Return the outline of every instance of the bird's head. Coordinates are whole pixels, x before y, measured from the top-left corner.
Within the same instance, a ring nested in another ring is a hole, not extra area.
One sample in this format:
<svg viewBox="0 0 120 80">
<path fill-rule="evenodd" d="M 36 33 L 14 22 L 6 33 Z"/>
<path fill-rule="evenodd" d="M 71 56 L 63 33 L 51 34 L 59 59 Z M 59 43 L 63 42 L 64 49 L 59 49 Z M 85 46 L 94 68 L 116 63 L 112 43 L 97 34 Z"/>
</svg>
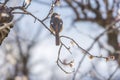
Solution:
<svg viewBox="0 0 120 80">
<path fill-rule="evenodd" d="M 52 18 L 56 18 L 54 17 L 60 18 L 60 15 L 57 13 L 53 13 L 51 17 Z"/>
</svg>

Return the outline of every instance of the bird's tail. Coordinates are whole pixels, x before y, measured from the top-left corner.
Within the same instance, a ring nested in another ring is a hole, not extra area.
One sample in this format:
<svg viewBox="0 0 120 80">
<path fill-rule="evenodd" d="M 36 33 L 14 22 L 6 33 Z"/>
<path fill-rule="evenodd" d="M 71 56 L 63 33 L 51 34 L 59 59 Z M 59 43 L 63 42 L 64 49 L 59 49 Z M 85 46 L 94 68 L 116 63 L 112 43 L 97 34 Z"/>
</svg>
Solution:
<svg viewBox="0 0 120 80">
<path fill-rule="evenodd" d="M 55 34 L 56 38 L 56 46 L 58 46 L 60 44 L 59 33 L 58 32 Z"/>
</svg>

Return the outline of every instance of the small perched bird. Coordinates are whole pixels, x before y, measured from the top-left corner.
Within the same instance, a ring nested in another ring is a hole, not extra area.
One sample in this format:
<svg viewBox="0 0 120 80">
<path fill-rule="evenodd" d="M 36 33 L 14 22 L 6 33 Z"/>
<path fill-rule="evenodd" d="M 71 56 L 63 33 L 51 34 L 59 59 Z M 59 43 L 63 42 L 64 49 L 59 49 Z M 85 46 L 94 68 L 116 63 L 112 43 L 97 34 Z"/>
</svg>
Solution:
<svg viewBox="0 0 120 80">
<path fill-rule="evenodd" d="M 13 26 L 12 22 L 11 22 L 13 19 L 14 15 L 10 12 L 10 8 L 9 8 L 6 6 L 4 6 L 0 5 L 0 45 L 1 45 L 3 41 L 8 35 L 10 31 L 10 30 Z"/>
<path fill-rule="evenodd" d="M 23 7 L 28 8 L 31 3 L 32 0 L 24 0 L 23 5 Z"/>
<path fill-rule="evenodd" d="M 51 31 L 55 34 L 56 40 L 56 45 L 58 46 L 60 43 L 59 34 L 62 30 L 63 26 L 63 22 L 62 19 L 61 19 L 59 14 L 57 13 L 53 13 L 51 17 L 50 23 L 50 27 Z"/>
</svg>

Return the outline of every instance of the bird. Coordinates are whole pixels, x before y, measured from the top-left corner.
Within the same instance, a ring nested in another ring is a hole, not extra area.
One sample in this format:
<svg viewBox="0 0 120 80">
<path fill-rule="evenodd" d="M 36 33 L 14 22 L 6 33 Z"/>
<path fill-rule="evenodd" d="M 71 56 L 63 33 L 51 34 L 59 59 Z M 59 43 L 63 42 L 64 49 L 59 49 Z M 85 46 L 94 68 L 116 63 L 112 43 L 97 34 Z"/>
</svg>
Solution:
<svg viewBox="0 0 120 80">
<path fill-rule="evenodd" d="M 50 24 L 50 30 L 55 34 L 56 42 L 56 46 L 59 46 L 60 43 L 59 34 L 62 30 L 63 26 L 63 22 L 62 19 L 61 19 L 59 14 L 57 13 L 53 13 L 51 17 Z"/>
<path fill-rule="evenodd" d="M 28 8 L 31 3 L 32 0 L 24 0 L 23 5 L 23 7 Z"/>
<path fill-rule="evenodd" d="M 9 33 L 11 28 L 13 28 L 12 20 L 13 20 L 14 15 L 10 12 L 8 11 L 10 11 L 8 7 L 5 6 L 1 7 L 0 5 L 0 46 L 2 44 L 3 40 L 7 37 Z"/>
</svg>

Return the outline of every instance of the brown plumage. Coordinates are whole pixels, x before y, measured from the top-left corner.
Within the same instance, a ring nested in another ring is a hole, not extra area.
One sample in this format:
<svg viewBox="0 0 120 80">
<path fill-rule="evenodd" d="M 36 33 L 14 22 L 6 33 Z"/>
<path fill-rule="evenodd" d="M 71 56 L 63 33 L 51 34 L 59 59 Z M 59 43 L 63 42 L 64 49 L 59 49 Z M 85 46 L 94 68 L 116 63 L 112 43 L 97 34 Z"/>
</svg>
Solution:
<svg viewBox="0 0 120 80">
<path fill-rule="evenodd" d="M 12 24 L 8 24 L 13 20 L 13 16 L 10 11 L 10 10 L 11 9 L 6 6 L 4 6 L 0 5 L 0 46 L 3 41 L 8 35 L 10 31 L 10 29 L 14 26 Z"/>
<path fill-rule="evenodd" d="M 62 30 L 63 24 L 63 23 L 62 19 L 61 19 L 59 14 L 55 13 L 53 13 L 51 17 L 50 23 L 50 27 L 51 31 L 55 34 L 56 42 L 57 47 L 60 43 L 59 34 Z"/>
<path fill-rule="evenodd" d="M 0 45 L 1 45 L 3 41 L 8 35 L 10 31 L 10 29 L 14 26 L 12 25 L 13 24 L 9 25 L 5 23 L 3 24 L 1 24 L 0 27 L 4 27 L 4 25 L 8 25 L 8 26 L 1 30 L 0 31 Z"/>
</svg>

